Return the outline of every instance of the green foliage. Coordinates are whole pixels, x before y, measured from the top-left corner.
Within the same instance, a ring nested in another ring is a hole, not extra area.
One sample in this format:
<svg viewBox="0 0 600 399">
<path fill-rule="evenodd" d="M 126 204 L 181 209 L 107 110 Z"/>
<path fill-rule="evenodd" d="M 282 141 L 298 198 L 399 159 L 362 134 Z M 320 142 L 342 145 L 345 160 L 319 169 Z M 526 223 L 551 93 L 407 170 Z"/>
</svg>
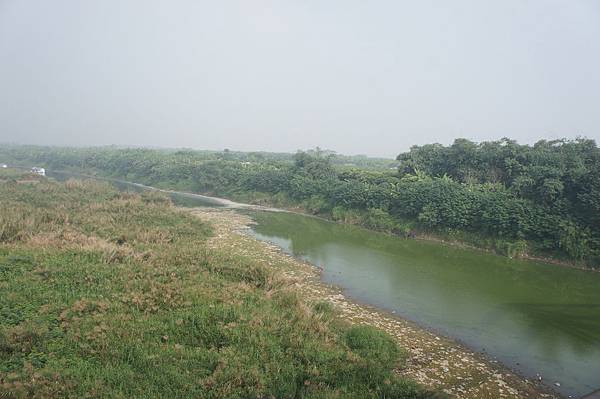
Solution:
<svg viewBox="0 0 600 399">
<path fill-rule="evenodd" d="M 313 307 L 313 310 L 317 313 L 324 314 L 328 315 L 334 312 L 334 310 L 333 305 L 329 302 L 323 301 L 319 301 L 321 302 L 317 302 Z"/>
<path fill-rule="evenodd" d="M 391 232 L 396 229 L 397 223 L 391 215 L 387 212 L 381 209 L 376 208 L 372 208 L 367 210 L 366 214 L 363 218 L 362 225 L 368 228 L 375 230 L 386 232 Z"/>
<path fill-rule="evenodd" d="M 340 222 L 350 224 L 361 224 L 362 216 L 361 212 L 355 209 L 347 209 L 342 206 L 337 206 L 332 209 L 332 220 Z"/>
<path fill-rule="evenodd" d="M 101 148 L 75 149 L 25 146 L 0 148 L 0 156 L 10 162 L 46 166 L 50 168 L 83 170 L 160 187 L 212 194 L 260 204 L 287 207 L 299 206 L 311 213 L 328 216 L 337 221 L 362 225 L 369 228 L 406 235 L 413 227 L 433 234 L 462 233 L 479 236 L 482 242 L 527 242 L 528 251 L 563 258 L 590 265 L 597 265 L 600 258 L 600 151 L 591 139 L 540 141 L 531 147 L 505 138 L 498 141 L 476 143 L 459 138 L 450 146 L 435 144 L 414 147 L 398 156 L 398 173 L 392 172 L 383 160 L 368 161 L 360 157 L 346 157 L 318 149 L 294 154 L 244 153 L 232 151 L 222 152 Z M 18 231 L 25 231 L 18 220 L 11 219 L 4 223 L 0 238 L 11 241 Z M 503 245 L 487 244 L 501 253 L 510 253 Z M 414 223 L 409 228 L 402 222 Z"/>
<path fill-rule="evenodd" d="M 314 195 L 309 198 L 305 199 L 302 203 L 302 207 L 308 211 L 313 214 L 318 214 L 322 213 L 328 209 L 328 204 L 327 199 L 323 197 L 318 195 Z"/>
<path fill-rule="evenodd" d="M 569 221 L 563 221 L 560 223 L 561 233 L 559 239 L 559 246 L 564 249 L 567 254 L 573 258 L 580 260 L 585 258 L 589 250 L 589 231 L 580 229 L 573 223 Z"/>
<path fill-rule="evenodd" d="M 45 180 L 36 185 L 0 184 L 3 220 L 23 221 L 24 231 L 0 243 L 0 397 L 108 397 L 289 398 L 424 398 L 430 395 L 415 384 L 399 377 L 392 369 L 399 364 L 398 350 L 391 338 L 379 330 L 349 327 L 340 320 L 329 303 L 316 303 L 313 310 L 299 298 L 291 283 L 275 277 L 277 269 L 245 250 L 243 256 L 205 244 L 212 229 L 199 218 L 174 208 L 163 194 L 119 193 L 109 185 L 71 180 L 61 184 Z"/>
<path fill-rule="evenodd" d="M 399 350 L 395 343 L 390 336 L 379 330 L 370 326 L 363 325 L 351 327 L 345 334 L 345 342 L 352 351 L 358 354 L 365 359 L 375 362 L 379 362 L 385 368 L 393 367 L 399 356 Z"/>
<path fill-rule="evenodd" d="M 450 206 L 445 208 L 435 197 L 420 208 L 418 203 L 413 202 L 398 211 L 405 215 L 409 214 L 408 210 L 423 209 L 417 216 L 427 226 L 433 228 L 442 226 L 482 232 L 505 240 L 526 240 L 547 251 L 560 253 L 569 258 L 594 264 L 593 258 L 599 254 L 600 220 L 599 196 L 600 180 L 600 152 L 594 141 L 585 139 L 569 140 L 540 141 L 533 146 L 519 145 L 514 141 L 508 139 L 492 142 L 475 143 L 459 138 L 450 146 L 446 147 L 438 144 L 412 147 L 410 151 L 399 156 L 401 176 L 410 176 L 417 171 L 434 177 L 449 176 L 458 183 L 456 189 L 463 196 L 453 201 L 457 194 L 446 191 L 442 196 Z M 435 193 L 422 189 L 417 192 L 407 190 L 415 198 L 424 193 L 428 197 Z"/>
<path fill-rule="evenodd" d="M 494 244 L 496 251 L 510 258 L 516 258 L 521 257 L 527 253 L 528 247 L 527 242 L 522 240 L 514 241 L 509 241 L 500 239 L 496 239 Z"/>
</svg>

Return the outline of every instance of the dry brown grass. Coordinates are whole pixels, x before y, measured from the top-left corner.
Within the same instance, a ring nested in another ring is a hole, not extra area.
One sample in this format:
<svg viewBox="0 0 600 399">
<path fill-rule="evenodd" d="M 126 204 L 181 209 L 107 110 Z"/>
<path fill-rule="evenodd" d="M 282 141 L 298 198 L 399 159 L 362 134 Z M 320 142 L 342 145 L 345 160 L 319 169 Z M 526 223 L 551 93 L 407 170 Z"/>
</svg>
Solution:
<svg viewBox="0 0 600 399">
<path fill-rule="evenodd" d="M 373 353 L 355 354 L 360 348 L 346 346 L 347 326 L 337 325 L 331 318 L 308 307 L 295 292 L 293 281 L 282 276 L 269 262 L 223 248 L 208 247 L 206 240 L 212 231 L 204 221 L 172 207 L 164 196 L 119 193 L 102 185 L 73 181 L 62 185 L 43 182 L 35 186 L 2 184 L 3 206 L 0 216 L 4 222 L 0 250 L 0 347 L 0 398 L 5 392 L 12 397 L 198 397 L 210 399 L 229 397 L 284 397 L 411 398 L 426 398 L 426 393 L 391 373 L 396 360 L 392 359 L 382 366 Z M 393 350 L 396 346 L 389 338 L 382 341 L 382 349 Z M 369 330 L 369 338 L 381 336 L 374 330 Z"/>
</svg>

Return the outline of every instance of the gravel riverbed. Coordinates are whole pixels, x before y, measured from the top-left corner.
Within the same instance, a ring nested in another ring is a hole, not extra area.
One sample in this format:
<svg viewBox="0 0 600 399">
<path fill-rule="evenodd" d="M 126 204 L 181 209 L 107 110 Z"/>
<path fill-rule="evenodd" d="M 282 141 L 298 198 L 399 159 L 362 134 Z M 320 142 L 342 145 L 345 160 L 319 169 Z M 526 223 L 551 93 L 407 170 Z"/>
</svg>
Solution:
<svg viewBox="0 0 600 399">
<path fill-rule="evenodd" d="M 345 296 L 339 288 L 321 282 L 320 270 L 314 266 L 283 252 L 279 247 L 256 239 L 247 233 L 253 222 L 251 218 L 232 209 L 214 208 L 193 208 L 192 212 L 203 219 L 213 223 L 214 235 L 210 240 L 209 245 L 216 248 L 225 249 L 237 255 L 257 257 L 272 267 L 293 285 L 307 302 L 312 303 L 323 301 L 329 301 L 338 312 L 339 316 L 352 323 L 368 324 L 380 328 L 390 334 L 407 353 L 405 365 L 396 371 L 428 387 L 441 390 L 456 398 L 490 399 L 495 398 L 561 398 L 558 394 L 552 392 L 537 382 L 524 378 L 498 363 L 468 349 L 453 340 L 438 335 L 394 315 L 357 302 Z"/>
</svg>

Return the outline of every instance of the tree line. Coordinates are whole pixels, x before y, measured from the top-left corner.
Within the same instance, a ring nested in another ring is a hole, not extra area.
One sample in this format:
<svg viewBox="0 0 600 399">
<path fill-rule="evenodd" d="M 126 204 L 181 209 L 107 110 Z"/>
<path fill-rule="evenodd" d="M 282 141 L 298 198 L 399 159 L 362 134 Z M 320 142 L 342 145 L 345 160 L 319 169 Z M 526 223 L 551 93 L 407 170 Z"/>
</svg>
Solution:
<svg viewBox="0 0 600 399">
<path fill-rule="evenodd" d="M 240 200 L 287 207 L 296 207 L 340 221 L 401 235 L 430 234 L 466 242 L 511 256 L 530 255 L 550 256 L 596 267 L 600 266 L 600 151 L 594 141 L 588 139 L 540 141 L 532 145 L 520 145 L 515 140 L 505 139 L 479 143 L 459 138 L 451 145 L 432 144 L 414 147 L 398 156 L 396 162 L 381 160 L 369 161 L 360 156 L 355 164 L 351 158 L 318 149 L 294 154 L 251 153 L 180 150 L 123 149 L 112 147 L 90 148 L 72 148 L 21 146 L 3 147 L 0 152 L 3 162 L 32 162 L 49 168 L 91 171 L 155 186 L 225 196 Z"/>
</svg>

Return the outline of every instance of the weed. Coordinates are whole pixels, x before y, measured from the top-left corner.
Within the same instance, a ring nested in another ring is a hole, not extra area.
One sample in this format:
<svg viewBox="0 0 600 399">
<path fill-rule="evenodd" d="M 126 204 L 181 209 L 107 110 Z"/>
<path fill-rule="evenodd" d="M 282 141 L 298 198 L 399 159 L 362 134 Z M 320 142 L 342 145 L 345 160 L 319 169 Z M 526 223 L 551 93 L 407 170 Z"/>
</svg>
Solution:
<svg viewBox="0 0 600 399">
<path fill-rule="evenodd" d="M 0 184 L 3 206 L 0 210 L 0 336 L 0 393 L 13 397 L 103 397 L 302 398 L 422 398 L 428 394 L 415 385 L 397 377 L 393 370 L 401 361 L 401 353 L 390 338 L 378 330 L 332 322 L 335 312 L 328 302 L 308 307 L 290 282 L 280 277 L 276 268 L 249 256 L 236 255 L 205 245 L 213 229 L 197 217 L 174 208 L 166 195 L 121 193 L 104 184 L 74 180 L 62 184 L 41 180 L 37 185 Z"/>
</svg>

